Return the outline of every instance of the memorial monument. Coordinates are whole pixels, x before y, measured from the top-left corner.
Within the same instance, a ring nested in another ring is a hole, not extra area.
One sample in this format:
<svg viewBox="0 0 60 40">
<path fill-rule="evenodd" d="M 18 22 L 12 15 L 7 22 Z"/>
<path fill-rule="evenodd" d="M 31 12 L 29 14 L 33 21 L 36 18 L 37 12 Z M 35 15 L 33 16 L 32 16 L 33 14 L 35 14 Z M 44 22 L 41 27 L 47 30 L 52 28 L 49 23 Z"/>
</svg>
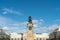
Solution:
<svg viewBox="0 0 60 40">
<path fill-rule="evenodd" d="M 29 16 L 28 20 L 27 29 L 28 27 L 27 32 L 27 36 L 26 40 L 34 40 L 34 34 L 33 29 L 33 25 L 31 16 Z"/>
</svg>

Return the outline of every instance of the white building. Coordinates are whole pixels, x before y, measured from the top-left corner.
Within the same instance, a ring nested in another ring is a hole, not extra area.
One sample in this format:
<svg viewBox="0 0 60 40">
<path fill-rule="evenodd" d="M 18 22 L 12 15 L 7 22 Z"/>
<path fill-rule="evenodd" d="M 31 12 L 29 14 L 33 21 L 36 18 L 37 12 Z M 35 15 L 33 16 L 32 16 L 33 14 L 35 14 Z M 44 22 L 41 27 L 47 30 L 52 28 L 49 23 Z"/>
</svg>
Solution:
<svg viewBox="0 0 60 40">
<path fill-rule="evenodd" d="M 11 33 L 10 38 L 10 40 L 21 40 L 22 35 L 20 34 L 15 33 Z"/>
<path fill-rule="evenodd" d="M 50 32 L 49 39 L 53 40 L 57 39 L 55 40 L 60 40 L 60 28 L 59 27 L 57 28 L 51 33 Z"/>
<path fill-rule="evenodd" d="M 35 34 L 35 40 L 45 40 L 49 39 L 49 35 L 46 33 L 42 33 L 44 34 Z"/>
<path fill-rule="evenodd" d="M 23 37 L 23 40 L 26 40 L 24 36 L 26 36 L 24 33 L 22 37 L 22 34 L 12 33 L 10 36 L 10 40 L 22 40 Z M 38 34 L 33 34 L 35 35 L 34 40 L 48 40 L 49 39 L 49 35 L 46 33 L 41 34 L 37 33 Z"/>
<path fill-rule="evenodd" d="M 0 29 L 0 40 L 10 40 L 10 37 L 8 33 L 6 31 L 5 33 L 3 29 Z"/>
</svg>

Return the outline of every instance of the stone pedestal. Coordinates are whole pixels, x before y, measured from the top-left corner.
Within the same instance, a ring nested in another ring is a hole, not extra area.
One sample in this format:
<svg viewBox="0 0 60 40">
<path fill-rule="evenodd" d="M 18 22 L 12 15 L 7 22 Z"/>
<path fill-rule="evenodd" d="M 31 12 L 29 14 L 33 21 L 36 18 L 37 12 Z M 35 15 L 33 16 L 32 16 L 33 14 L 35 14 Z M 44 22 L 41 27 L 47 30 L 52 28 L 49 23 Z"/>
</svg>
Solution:
<svg viewBox="0 0 60 40">
<path fill-rule="evenodd" d="M 32 31 L 33 30 L 27 32 L 27 40 L 34 40 L 34 35 Z"/>
</svg>

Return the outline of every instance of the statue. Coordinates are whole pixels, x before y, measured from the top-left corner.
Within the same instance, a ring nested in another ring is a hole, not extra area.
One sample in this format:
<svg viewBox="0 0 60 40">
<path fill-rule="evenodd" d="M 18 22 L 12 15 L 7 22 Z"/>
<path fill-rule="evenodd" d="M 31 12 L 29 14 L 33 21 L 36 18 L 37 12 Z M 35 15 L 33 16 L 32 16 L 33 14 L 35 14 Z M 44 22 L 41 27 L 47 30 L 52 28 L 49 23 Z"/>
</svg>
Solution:
<svg viewBox="0 0 60 40">
<path fill-rule="evenodd" d="M 27 29 L 28 27 L 27 34 L 26 40 L 34 40 L 34 34 L 33 29 L 33 25 L 31 16 L 29 16 L 28 20 Z"/>
<path fill-rule="evenodd" d="M 32 19 L 30 15 L 28 21 L 30 23 L 32 23 Z"/>
<path fill-rule="evenodd" d="M 25 39 L 26 40 L 34 40 L 34 36 L 33 25 L 31 16 L 29 16 L 28 19 L 27 28 L 27 32 L 25 37 L 24 35 Z"/>
<path fill-rule="evenodd" d="M 28 21 L 28 22 L 32 24 L 32 20 L 31 16 L 29 16 Z M 29 30 L 32 30 L 32 27 L 29 27 Z"/>
</svg>

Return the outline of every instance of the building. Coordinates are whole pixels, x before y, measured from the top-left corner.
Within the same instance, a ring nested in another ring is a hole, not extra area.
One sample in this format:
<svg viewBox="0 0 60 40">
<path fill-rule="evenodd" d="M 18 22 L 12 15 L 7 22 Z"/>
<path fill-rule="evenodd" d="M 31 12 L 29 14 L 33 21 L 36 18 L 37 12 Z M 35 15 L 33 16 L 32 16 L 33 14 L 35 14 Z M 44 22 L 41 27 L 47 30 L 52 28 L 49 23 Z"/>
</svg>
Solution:
<svg viewBox="0 0 60 40">
<path fill-rule="evenodd" d="M 10 36 L 10 40 L 26 40 L 25 36 L 27 35 L 25 34 L 21 34 L 23 33 L 18 34 L 16 33 L 12 33 Z M 46 33 L 41 34 L 37 33 L 35 34 L 33 35 L 35 35 L 34 40 L 48 40 L 49 39 L 49 35 Z"/>
<path fill-rule="evenodd" d="M 50 32 L 49 39 L 52 40 L 60 40 L 60 28 L 56 28 L 51 34 Z"/>
<path fill-rule="evenodd" d="M 11 32 L 10 39 L 11 40 L 21 40 L 22 38 L 22 34 L 12 33 Z"/>
<path fill-rule="evenodd" d="M 0 29 L 0 40 L 9 40 L 10 38 L 9 34 L 3 31 L 3 29 Z"/>
<path fill-rule="evenodd" d="M 48 40 L 49 39 L 49 35 L 46 33 L 41 34 L 37 33 L 39 34 L 35 34 L 35 40 Z"/>
</svg>

